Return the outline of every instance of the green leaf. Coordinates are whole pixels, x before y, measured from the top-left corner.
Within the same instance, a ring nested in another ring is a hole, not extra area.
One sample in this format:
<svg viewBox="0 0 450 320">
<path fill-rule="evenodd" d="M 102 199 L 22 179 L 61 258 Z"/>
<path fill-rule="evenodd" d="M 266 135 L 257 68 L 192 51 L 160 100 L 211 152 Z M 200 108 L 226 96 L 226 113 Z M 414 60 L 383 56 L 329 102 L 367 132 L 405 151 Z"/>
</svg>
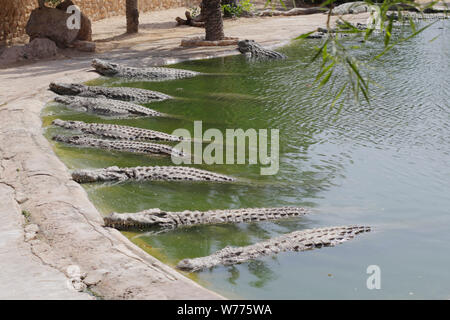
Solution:
<svg viewBox="0 0 450 320">
<path fill-rule="evenodd" d="M 347 86 L 347 84 L 344 84 L 341 88 L 338 93 L 333 100 L 331 106 L 330 105 L 330 110 L 333 109 L 336 103 L 340 97 L 343 93 Z"/>
<path fill-rule="evenodd" d="M 360 82 L 364 85 L 365 88 L 369 88 L 368 87 L 365 81 L 361 75 L 358 69 L 354 63 L 348 57 L 347 56 L 346 61 L 349 65 L 358 78 Z"/>
<path fill-rule="evenodd" d="M 327 45 L 330 40 L 330 38 L 327 38 L 327 39 L 321 48 L 317 50 L 317 51 L 316 55 L 312 58 L 311 62 L 314 62 L 317 58 L 322 52 L 324 49 L 325 47 L 325 51 L 327 46 Z"/>
<path fill-rule="evenodd" d="M 386 29 L 384 43 L 385 47 L 388 46 L 391 38 L 391 35 L 393 23 L 393 18 L 391 17 L 390 16 L 389 23 Z"/>
<path fill-rule="evenodd" d="M 294 39 L 294 40 L 298 40 L 305 39 L 312 34 L 316 32 L 317 31 L 313 31 L 306 33 L 299 36 Z"/>
<path fill-rule="evenodd" d="M 323 87 L 330 79 L 331 75 L 332 75 L 334 70 L 330 70 L 327 75 L 323 78 L 319 85 L 319 88 Z"/>
<path fill-rule="evenodd" d="M 394 46 L 406 41 L 416 36 L 437 22 L 438 21 L 435 21 L 431 23 L 413 33 L 409 36 L 405 38 L 403 38 L 386 47 L 382 52 L 370 60 L 373 61 L 378 59 L 392 49 Z"/>
</svg>

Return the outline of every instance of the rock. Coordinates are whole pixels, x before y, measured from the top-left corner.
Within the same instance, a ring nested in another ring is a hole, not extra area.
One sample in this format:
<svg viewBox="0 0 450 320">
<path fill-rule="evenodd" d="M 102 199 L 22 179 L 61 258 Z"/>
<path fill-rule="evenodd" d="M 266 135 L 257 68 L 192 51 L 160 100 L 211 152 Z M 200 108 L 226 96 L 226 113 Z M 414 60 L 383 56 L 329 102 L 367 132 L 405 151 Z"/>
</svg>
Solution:
<svg viewBox="0 0 450 320">
<path fill-rule="evenodd" d="M 91 21 L 85 14 L 81 12 L 81 27 L 78 34 L 77 39 L 77 40 L 86 41 L 92 41 L 92 26 Z M 95 51 L 95 46 L 94 49 Z"/>
<path fill-rule="evenodd" d="M 25 203 L 28 199 L 28 198 L 24 193 L 20 192 L 16 192 L 15 197 L 16 201 L 20 204 L 21 204 Z"/>
<path fill-rule="evenodd" d="M 86 276 L 83 280 L 84 284 L 85 284 L 88 286 L 92 286 L 97 284 L 102 281 L 105 275 L 109 273 L 107 270 L 103 269 L 97 269 L 99 270 L 95 270 L 88 272 Z"/>
<path fill-rule="evenodd" d="M 58 47 L 64 48 L 68 46 L 77 39 L 80 30 L 74 29 L 69 29 L 67 26 L 67 22 L 71 14 L 69 14 L 64 11 L 52 8 L 38 8 L 32 11 L 26 27 L 26 32 L 30 37 L 31 41 L 37 38 L 47 38 L 54 41 Z"/>
<path fill-rule="evenodd" d="M 21 60 L 24 59 L 24 46 L 14 46 L 5 49 L 0 56 L 0 65 L 7 65 Z"/>
<path fill-rule="evenodd" d="M 37 38 L 32 40 L 29 44 L 20 46 L 15 46 L 5 49 L 0 56 L 0 65 L 2 64 L 6 65 L 17 62 L 25 60 L 36 60 L 50 58 L 56 56 L 58 53 L 58 49 L 54 41 L 44 38 Z"/>
<path fill-rule="evenodd" d="M 78 40 L 74 41 L 72 45 L 73 47 L 74 48 L 80 51 L 87 52 L 95 52 L 96 48 L 96 46 L 95 42 L 87 41 Z"/>
<path fill-rule="evenodd" d="M 35 224 L 30 224 L 24 227 L 25 234 L 25 241 L 27 242 L 36 239 L 37 234 L 39 231 L 39 227 Z"/>
<path fill-rule="evenodd" d="M 58 49 L 56 43 L 46 38 L 37 38 L 32 40 L 29 44 L 25 45 L 24 49 L 24 53 L 27 59 L 41 59 L 55 57 L 58 53 Z"/>
</svg>

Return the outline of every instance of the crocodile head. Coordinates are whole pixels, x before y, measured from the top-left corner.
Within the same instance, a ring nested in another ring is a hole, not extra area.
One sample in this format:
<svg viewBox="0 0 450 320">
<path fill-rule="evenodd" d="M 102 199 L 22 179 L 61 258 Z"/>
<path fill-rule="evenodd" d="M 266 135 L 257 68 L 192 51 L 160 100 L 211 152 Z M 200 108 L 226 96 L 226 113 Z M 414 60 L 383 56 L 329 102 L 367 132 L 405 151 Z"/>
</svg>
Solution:
<svg viewBox="0 0 450 320">
<path fill-rule="evenodd" d="M 54 99 L 54 101 L 62 104 L 69 105 L 75 102 L 76 101 L 76 97 L 72 96 L 56 96 Z"/>
<path fill-rule="evenodd" d="M 258 45 L 256 43 L 254 40 L 242 40 L 238 42 L 238 50 L 243 54 L 251 53 L 253 48 Z"/>
<path fill-rule="evenodd" d="M 60 119 L 56 119 L 52 121 L 52 125 L 58 126 L 64 128 L 70 129 L 78 126 L 82 124 L 82 122 L 78 121 L 65 121 Z M 63 98 L 65 98 L 64 96 Z"/>
<path fill-rule="evenodd" d="M 118 66 L 118 64 L 99 59 L 93 59 L 92 62 L 92 66 L 99 74 L 107 76 L 113 76 L 118 73 L 119 64 Z"/>
<path fill-rule="evenodd" d="M 77 95 L 84 91 L 86 87 L 87 86 L 85 86 L 81 84 L 61 83 L 56 83 L 52 82 L 49 86 L 49 89 L 54 92 L 58 94 L 65 95 Z"/>
</svg>

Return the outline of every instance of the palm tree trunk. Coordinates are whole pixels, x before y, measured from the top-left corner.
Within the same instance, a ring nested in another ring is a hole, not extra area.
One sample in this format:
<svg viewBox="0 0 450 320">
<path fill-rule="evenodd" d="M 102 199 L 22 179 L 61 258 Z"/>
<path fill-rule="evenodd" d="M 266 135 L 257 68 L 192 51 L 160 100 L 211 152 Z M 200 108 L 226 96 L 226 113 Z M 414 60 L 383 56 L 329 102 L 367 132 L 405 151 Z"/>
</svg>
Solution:
<svg viewBox="0 0 450 320">
<path fill-rule="evenodd" d="M 205 39 L 208 41 L 213 41 L 220 40 L 224 39 L 224 35 L 222 14 L 221 5 L 220 6 L 221 0 L 203 0 L 203 8 L 205 15 L 205 23 L 206 35 Z"/>
<path fill-rule="evenodd" d="M 126 0 L 126 11 L 127 29 L 127 33 L 137 33 L 139 28 L 139 17 L 138 4 L 138 0 Z"/>
</svg>

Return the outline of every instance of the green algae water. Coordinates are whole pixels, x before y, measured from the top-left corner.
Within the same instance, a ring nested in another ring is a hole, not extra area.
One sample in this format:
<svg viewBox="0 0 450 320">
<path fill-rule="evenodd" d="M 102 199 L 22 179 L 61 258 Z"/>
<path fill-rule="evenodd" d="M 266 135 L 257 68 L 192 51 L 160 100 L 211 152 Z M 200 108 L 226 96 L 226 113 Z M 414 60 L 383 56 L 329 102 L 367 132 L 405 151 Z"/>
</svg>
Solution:
<svg viewBox="0 0 450 320">
<path fill-rule="evenodd" d="M 257 207 L 304 206 L 312 209 L 312 215 L 276 222 L 249 223 L 184 228 L 164 233 L 130 232 L 124 233 L 149 253 L 173 266 L 183 259 L 208 255 L 226 246 L 244 246 L 296 230 L 329 226 L 359 224 L 374 226 L 374 230 L 340 246 L 301 253 L 288 252 L 229 267 L 223 266 L 189 275 L 201 284 L 230 298 L 259 299 L 308 299 L 313 298 L 336 299 L 450 299 L 450 26 L 449 22 L 438 22 L 417 37 L 396 47 L 377 63 L 370 76 L 379 85 L 372 87 L 372 104 L 356 105 L 350 97 L 346 97 L 341 112 L 328 108 L 333 98 L 326 90 L 317 95 L 310 94 L 318 66 L 308 66 L 318 39 L 295 43 L 281 50 L 290 57 L 287 61 L 250 63 L 242 56 L 181 63 L 174 67 L 209 73 L 195 78 L 163 82 L 134 82 L 120 83 L 118 79 L 98 79 L 95 84 L 144 88 L 159 91 L 173 96 L 178 99 L 146 105 L 174 117 L 162 118 L 108 119 L 76 112 L 53 104 L 45 110 L 44 121 L 48 136 L 64 131 L 48 125 L 56 118 L 128 125 L 171 133 L 180 127 L 193 131 L 193 121 L 203 120 L 203 129 L 280 129 L 280 170 L 275 176 L 260 176 L 259 165 L 193 165 L 191 166 L 233 176 L 246 182 L 231 184 L 172 182 L 130 182 L 118 184 L 96 184 L 84 185 L 92 201 L 104 215 L 114 212 L 134 212 L 152 208 L 174 211 Z M 173 165 L 170 158 L 145 156 L 55 144 L 55 150 L 70 169 L 128 166 Z M 369 265 L 378 265 L 381 271 L 381 290 L 369 290 L 366 285 Z M 370 44 L 377 51 L 383 46 L 381 39 Z M 361 52 L 359 58 L 363 60 L 367 53 Z"/>
</svg>

